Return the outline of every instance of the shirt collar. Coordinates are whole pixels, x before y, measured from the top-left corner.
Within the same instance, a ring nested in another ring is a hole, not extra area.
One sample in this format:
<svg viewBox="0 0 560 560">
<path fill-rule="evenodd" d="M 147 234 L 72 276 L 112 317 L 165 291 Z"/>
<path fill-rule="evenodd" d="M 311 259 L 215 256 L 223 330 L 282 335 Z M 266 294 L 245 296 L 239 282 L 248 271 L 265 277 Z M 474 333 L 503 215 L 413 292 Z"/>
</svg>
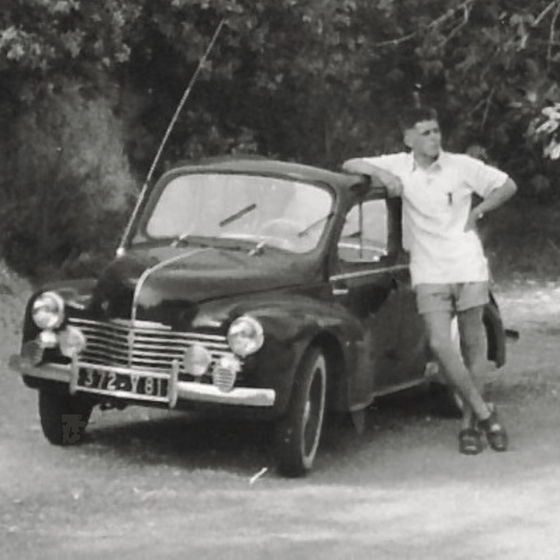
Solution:
<svg viewBox="0 0 560 560">
<path fill-rule="evenodd" d="M 445 166 L 448 162 L 450 156 L 443 150 L 441 150 L 438 158 L 430 167 L 425 170 L 429 171 L 436 170 L 441 171 Z M 418 168 L 412 153 L 408 153 L 410 169 L 415 172 Z"/>
</svg>

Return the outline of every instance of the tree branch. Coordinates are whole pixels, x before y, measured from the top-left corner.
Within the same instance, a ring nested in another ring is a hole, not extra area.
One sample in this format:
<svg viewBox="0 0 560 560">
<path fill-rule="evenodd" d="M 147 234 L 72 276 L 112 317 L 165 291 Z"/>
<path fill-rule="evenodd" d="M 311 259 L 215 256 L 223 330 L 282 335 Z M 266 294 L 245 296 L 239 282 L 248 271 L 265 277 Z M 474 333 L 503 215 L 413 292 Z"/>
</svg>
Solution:
<svg viewBox="0 0 560 560">
<path fill-rule="evenodd" d="M 457 26 L 453 28 L 445 39 L 441 42 L 439 46 L 442 47 L 460 32 L 460 30 L 468 24 L 470 16 L 470 13 L 472 9 L 473 3 L 469 3 L 465 2 L 465 3 L 458 7 L 463 9 L 463 17 L 461 22 Z"/>
<path fill-rule="evenodd" d="M 470 12 L 476 0 L 466 0 L 454 8 L 452 8 L 426 26 L 424 30 L 432 30 L 440 26 L 455 17 L 458 11 L 462 11 L 463 13 L 462 22 L 452 29 L 449 36 L 443 41 L 442 46 L 446 43 L 453 37 L 468 23 Z M 402 37 L 384 41 L 372 45 L 371 49 L 387 46 L 396 46 L 409 41 L 417 37 L 422 30 L 420 30 L 408 34 Z M 556 2 L 560 0 L 553 0 Z"/>
<path fill-rule="evenodd" d="M 555 6 L 559 4 L 559 0 L 553 0 L 537 17 L 533 23 L 532 22 L 531 27 L 537 27 L 546 16 Z"/>
<path fill-rule="evenodd" d="M 554 39 L 555 30 L 556 22 L 560 14 L 560 1 L 556 1 L 556 8 L 551 22 L 549 36 L 549 41 L 547 49 L 547 64 L 549 67 L 552 57 L 552 50 Z"/>
<path fill-rule="evenodd" d="M 492 88 L 485 102 L 485 107 L 480 127 L 481 132 L 483 130 L 487 120 L 490 108 L 491 103 L 495 92 L 495 87 L 492 87 Z"/>
<path fill-rule="evenodd" d="M 401 44 L 410 40 L 417 36 L 419 32 L 415 32 L 397 39 L 388 40 L 384 41 L 374 44 L 371 48 L 375 48 L 387 46 L 395 46 Z"/>
</svg>

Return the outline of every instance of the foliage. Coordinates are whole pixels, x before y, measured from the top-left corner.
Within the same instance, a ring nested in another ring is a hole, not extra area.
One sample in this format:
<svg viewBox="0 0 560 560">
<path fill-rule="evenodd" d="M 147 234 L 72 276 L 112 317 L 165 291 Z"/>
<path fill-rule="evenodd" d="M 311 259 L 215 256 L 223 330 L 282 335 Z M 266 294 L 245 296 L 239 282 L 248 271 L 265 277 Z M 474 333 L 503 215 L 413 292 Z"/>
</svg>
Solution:
<svg viewBox="0 0 560 560">
<path fill-rule="evenodd" d="M 4 164 L 0 229 L 7 262 L 17 271 L 30 275 L 38 274 L 46 267 L 61 267 L 88 252 L 99 251 L 106 253 L 115 248 L 115 240 L 122 225 L 124 211 L 129 208 L 133 185 L 118 128 L 110 107 L 104 100 L 86 100 L 73 84 L 67 84 L 59 95 L 48 96 L 37 104 L 37 111 L 24 113 L 13 127 L 9 148 L 9 165 Z"/>
<path fill-rule="evenodd" d="M 29 122 L 40 123 L 42 114 L 50 114 L 42 132 L 53 139 L 65 137 L 67 126 L 72 130 L 67 144 L 80 143 L 80 158 L 65 150 L 60 157 L 66 172 L 51 183 L 55 200 L 66 206 L 56 214 L 58 227 L 69 230 L 71 239 L 81 239 L 71 259 L 95 246 L 95 224 L 104 219 L 109 207 L 96 205 L 93 185 L 110 184 L 115 172 L 99 163 L 108 138 L 114 136 L 105 125 L 82 136 L 62 107 L 68 98 L 69 74 L 75 89 L 70 105 L 96 103 L 113 113 L 117 155 L 123 144 L 134 175 L 143 177 L 182 95 L 220 21 L 225 23 L 170 137 L 159 170 L 171 160 L 242 151 L 336 167 L 348 156 L 398 149 L 401 141 L 394 120 L 403 106 L 418 101 L 438 107 L 449 149 L 462 150 L 479 145 L 520 183 L 522 196 L 551 200 L 559 193 L 555 118 L 558 103 L 560 0 L 423 0 L 420 10 L 417 0 L 119 0 L 5 0 L 0 17 L 0 125 L 20 139 Z M 10 225 L 42 215 L 41 196 L 46 170 L 43 156 L 33 143 L 46 145 L 40 135 L 34 143 L 28 134 L 24 140 L 33 165 L 22 165 L 23 146 L 0 145 L 11 165 L 11 179 L 2 182 L 0 195 L 11 203 Z M 89 225 L 57 219 L 70 214 L 68 205 L 75 199 L 86 207 L 91 204 Z M 59 262 L 64 252 L 52 251 L 53 262 Z M 120 159 L 117 167 L 128 176 L 127 165 Z M 52 169 L 54 152 L 47 158 Z"/>
<path fill-rule="evenodd" d="M 560 2 L 516 1 L 504 2 L 463 2 L 464 17 L 460 32 L 436 39 L 444 46 L 438 51 L 441 68 L 433 73 L 433 78 L 428 71 L 425 79 L 441 80 L 443 86 L 435 89 L 440 96 L 445 92 L 445 110 L 452 120 L 454 128 L 451 137 L 460 150 L 473 141 L 486 145 L 497 160 L 516 177 L 526 195 L 541 194 L 533 185 L 544 183 L 534 178 L 547 178 L 550 197 L 555 175 L 536 144 L 530 123 L 543 107 L 558 100 L 557 78 L 560 55 L 556 46 L 556 21 L 560 8 Z"/>
<path fill-rule="evenodd" d="M 542 109 L 540 114 L 531 121 L 529 129 L 529 135 L 537 141 L 540 141 L 543 145 L 543 154 L 552 160 L 556 160 L 560 158 L 560 140 L 558 136 L 560 124 L 560 103 L 556 102 L 553 106 L 549 106 Z"/>
<path fill-rule="evenodd" d="M 463 150 L 472 143 L 481 144 L 522 182 L 537 174 L 548 174 L 547 163 L 527 132 L 530 120 L 557 97 L 558 59 L 555 28 L 560 1 L 425 0 L 419 13 L 417 0 L 343 0 L 285 0 L 275 3 L 244 0 L 214 1 L 144 3 L 139 19 L 147 23 L 130 40 L 131 59 L 126 82 L 135 93 L 144 86 L 146 107 L 139 119 L 152 142 L 144 144 L 144 156 L 153 151 L 186 82 L 220 18 L 226 17 L 226 27 L 196 88 L 192 100 L 176 129 L 170 157 L 189 157 L 234 150 L 239 143 L 265 153 L 336 167 L 345 156 L 361 152 L 395 149 L 400 141 L 394 118 L 404 104 L 410 104 L 418 87 L 422 102 L 436 104 L 443 118 L 451 149 Z"/>
<path fill-rule="evenodd" d="M 39 93 L 53 90 L 70 75 L 93 83 L 109 69 L 128 60 L 129 50 L 124 38 L 128 31 L 128 26 L 133 25 L 138 12 L 133 4 L 124 0 L 98 0 L 94 2 L 74 0 L 4 0 L 0 18 L 0 71 L 3 89 L 10 97 L 28 104 L 33 102 Z"/>
</svg>

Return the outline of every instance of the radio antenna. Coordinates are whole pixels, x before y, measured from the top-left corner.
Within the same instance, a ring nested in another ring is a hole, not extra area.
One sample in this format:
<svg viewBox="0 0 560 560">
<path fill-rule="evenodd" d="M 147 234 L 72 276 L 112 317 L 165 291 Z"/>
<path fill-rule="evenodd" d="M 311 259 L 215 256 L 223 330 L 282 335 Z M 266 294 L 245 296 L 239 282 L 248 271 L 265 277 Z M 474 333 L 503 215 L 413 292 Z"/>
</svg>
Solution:
<svg viewBox="0 0 560 560">
<path fill-rule="evenodd" d="M 131 230 L 132 226 L 136 219 L 140 208 L 145 197 L 153 175 L 169 137 L 185 104 L 200 73 L 225 23 L 225 18 L 222 18 L 215 31 L 192 76 L 169 124 L 150 167 L 132 215 L 128 222 L 120 244 L 117 250 L 117 256 L 123 255 L 125 251 L 125 244 Z"/>
</svg>

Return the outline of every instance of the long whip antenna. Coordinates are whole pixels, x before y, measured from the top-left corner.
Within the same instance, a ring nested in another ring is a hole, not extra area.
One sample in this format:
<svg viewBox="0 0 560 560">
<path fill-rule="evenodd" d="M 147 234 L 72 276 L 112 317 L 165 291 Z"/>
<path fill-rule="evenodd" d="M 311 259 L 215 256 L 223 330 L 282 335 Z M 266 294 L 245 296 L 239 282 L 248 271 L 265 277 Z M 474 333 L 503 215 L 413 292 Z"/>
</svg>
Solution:
<svg viewBox="0 0 560 560">
<path fill-rule="evenodd" d="M 128 223 L 117 251 L 117 255 L 123 254 L 125 250 L 124 245 L 129 235 L 149 186 L 153 175 L 165 146 L 181 112 L 204 65 L 225 23 L 225 18 L 222 18 L 216 29 L 191 78 L 169 124 L 157 151 L 147 175 L 133 213 Z"/>
<path fill-rule="evenodd" d="M 150 168 L 146 179 L 146 183 L 149 183 L 160 158 L 166 143 L 181 112 L 202 69 L 225 22 L 225 18 L 223 18 L 218 25 L 206 50 L 200 60 L 196 69 L 191 78 L 182 98 L 179 103 L 167 129 Z"/>
</svg>

